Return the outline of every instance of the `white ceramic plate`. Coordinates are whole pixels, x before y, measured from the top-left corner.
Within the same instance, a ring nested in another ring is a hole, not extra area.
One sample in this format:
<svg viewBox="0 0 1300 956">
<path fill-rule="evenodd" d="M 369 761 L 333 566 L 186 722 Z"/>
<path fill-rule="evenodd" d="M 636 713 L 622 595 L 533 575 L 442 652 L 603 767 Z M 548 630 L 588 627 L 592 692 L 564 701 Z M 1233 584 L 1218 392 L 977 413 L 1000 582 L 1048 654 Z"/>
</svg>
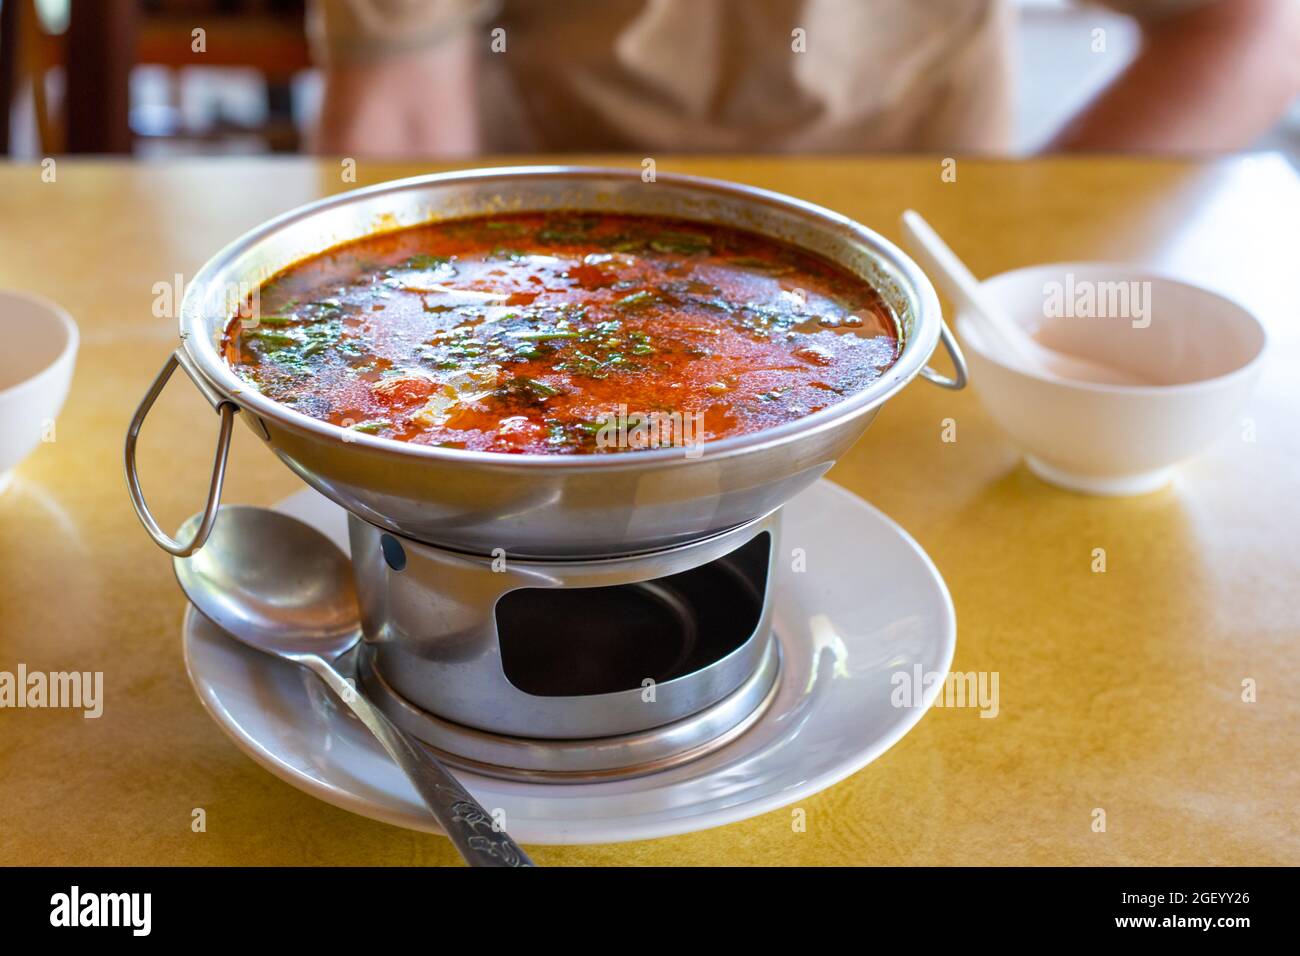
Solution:
<svg viewBox="0 0 1300 956">
<path fill-rule="evenodd" d="M 932 680 L 917 706 L 899 708 L 891 703 L 894 673 L 947 673 L 955 648 L 955 614 L 945 584 L 929 558 L 909 535 L 878 511 L 840 487 L 822 480 L 786 505 L 775 591 L 775 628 L 784 649 L 784 667 L 776 700 L 751 729 L 719 750 L 680 767 L 629 780 L 582 784 L 549 784 L 506 781 L 457 772 L 465 784 L 488 810 L 503 809 L 510 833 L 523 844 L 601 843 L 645 839 L 696 831 L 748 818 L 792 803 L 841 781 L 883 753 L 918 722 L 942 687 Z M 246 753 L 277 776 L 329 803 L 378 820 L 439 833 L 413 789 L 361 724 L 333 705 L 323 685 L 309 673 L 244 648 L 190 608 L 184 622 L 184 647 L 188 673 L 205 708 Z M 280 509 L 316 525 L 347 550 L 344 511 L 309 489 L 281 502 Z M 795 571 L 792 550 L 801 548 L 807 570 Z"/>
</svg>

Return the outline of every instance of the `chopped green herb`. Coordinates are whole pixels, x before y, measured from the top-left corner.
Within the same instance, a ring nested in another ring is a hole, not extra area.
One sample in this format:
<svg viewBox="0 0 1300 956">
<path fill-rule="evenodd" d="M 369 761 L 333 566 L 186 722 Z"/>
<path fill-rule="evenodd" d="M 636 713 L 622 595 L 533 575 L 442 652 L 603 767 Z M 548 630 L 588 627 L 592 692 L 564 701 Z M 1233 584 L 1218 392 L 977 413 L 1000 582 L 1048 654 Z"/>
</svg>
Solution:
<svg viewBox="0 0 1300 956">
<path fill-rule="evenodd" d="M 572 330 L 546 330 L 523 333 L 516 333 L 511 337 L 523 341 L 543 341 L 553 339 L 575 339 L 579 337 L 579 332 Z"/>
<path fill-rule="evenodd" d="M 255 329 L 248 334 L 267 345 L 279 347 L 289 347 L 298 344 L 299 340 L 294 336 L 283 333 L 260 329 Z"/>
<path fill-rule="evenodd" d="M 649 241 L 650 248 L 658 252 L 689 255 L 710 252 L 713 244 L 707 235 L 687 232 L 664 232 Z"/>
<path fill-rule="evenodd" d="M 418 254 L 409 258 L 404 264 L 407 269 L 423 271 L 433 271 L 450 264 L 449 257 L 424 254 Z"/>
<path fill-rule="evenodd" d="M 588 233 L 600 221 L 594 217 L 560 217 L 548 219 L 545 227 L 537 232 L 536 237 L 538 241 L 549 244 L 570 244 L 592 241 Z"/>
<path fill-rule="evenodd" d="M 559 390 L 545 383 L 526 377 L 516 377 L 513 381 L 522 387 L 542 397 L 551 397 L 559 394 Z"/>
<path fill-rule="evenodd" d="M 563 423 L 556 421 L 547 421 L 547 433 L 548 431 L 547 443 L 551 445 L 566 445 L 572 443 L 570 439 Z"/>
<path fill-rule="evenodd" d="M 640 308 L 651 304 L 659 300 L 656 294 L 647 290 L 642 290 L 626 296 L 616 301 L 615 305 L 621 308 L 630 309 Z"/>
</svg>

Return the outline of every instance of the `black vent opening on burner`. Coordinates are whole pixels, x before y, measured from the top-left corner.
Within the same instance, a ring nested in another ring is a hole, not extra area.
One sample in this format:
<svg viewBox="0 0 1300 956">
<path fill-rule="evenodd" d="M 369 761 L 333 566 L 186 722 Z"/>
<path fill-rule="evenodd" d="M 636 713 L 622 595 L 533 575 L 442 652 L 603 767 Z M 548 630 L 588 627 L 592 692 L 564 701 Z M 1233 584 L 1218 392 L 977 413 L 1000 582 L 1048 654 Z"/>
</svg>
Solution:
<svg viewBox="0 0 1300 956">
<path fill-rule="evenodd" d="M 712 664 L 744 645 L 753 635 L 761 619 L 766 596 L 771 535 L 764 531 L 730 554 L 702 566 L 649 582 L 596 588 L 526 588 L 507 593 L 495 607 L 504 676 L 519 690 L 537 696 L 580 696 L 640 689 L 648 678 L 658 685 Z"/>
</svg>

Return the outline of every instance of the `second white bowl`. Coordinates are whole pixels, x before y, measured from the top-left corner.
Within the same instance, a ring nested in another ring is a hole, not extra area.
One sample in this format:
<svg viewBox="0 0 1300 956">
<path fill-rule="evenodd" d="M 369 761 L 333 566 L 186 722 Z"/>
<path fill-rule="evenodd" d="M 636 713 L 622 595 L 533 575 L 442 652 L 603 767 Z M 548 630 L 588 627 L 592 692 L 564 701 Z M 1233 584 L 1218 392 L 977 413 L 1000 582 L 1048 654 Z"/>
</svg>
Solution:
<svg viewBox="0 0 1300 956">
<path fill-rule="evenodd" d="M 987 279 L 981 284 L 992 299 L 1045 346 L 1134 372 L 1152 385 L 1120 386 L 1058 381 L 1016 367 L 987 346 L 971 316 L 959 312 L 956 326 L 964 342 L 974 387 L 989 413 L 1025 452 L 1027 464 L 1043 480 L 1075 491 L 1106 495 L 1131 495 L 1157 490 L 1170 480 L 1175 465 L 1201 451 L 1229 428 L 1256 383 L 1268 341 L 1260 322 L 1241 305 L 1206 289 L 1133 266 L 1099 263 L 1057 263 L 1011 271 Z"/>
<path fill-rule="evenodd" d="M 11 469 L 30 453 L 49 432 L 67 396 L 79 340 L 78 327 L 62 308 L 38 296 L 11 290 L 0 290 L 0 491 L 8 484 Z"/>
</svg>

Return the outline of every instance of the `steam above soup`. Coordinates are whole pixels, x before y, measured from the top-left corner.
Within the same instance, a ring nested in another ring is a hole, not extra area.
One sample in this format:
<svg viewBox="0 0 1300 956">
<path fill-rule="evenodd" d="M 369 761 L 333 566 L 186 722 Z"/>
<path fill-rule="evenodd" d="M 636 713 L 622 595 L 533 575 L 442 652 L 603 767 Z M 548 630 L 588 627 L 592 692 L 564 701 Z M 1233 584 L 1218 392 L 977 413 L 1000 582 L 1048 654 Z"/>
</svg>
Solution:
<svg viewBox="0 0 1300 956">
<path fill-rule="evenodd" d="M 232 319 L 223 340 L 224 357 L 237 373 L 267 396 L 312 417 L 367 434 L 435 446 L 507 453 L 597 453 L 704 441 L 771 428 L 836 403 L 877 379 L 898 357 L 897 325 L 876 290 L 844 270 L 788 245 L 740 230 L 656 217 L 568 213 L 507 215 L 448 221 L 367 237 L 295 264 L 262 285 L 252 319 Z"/>
</svg>

